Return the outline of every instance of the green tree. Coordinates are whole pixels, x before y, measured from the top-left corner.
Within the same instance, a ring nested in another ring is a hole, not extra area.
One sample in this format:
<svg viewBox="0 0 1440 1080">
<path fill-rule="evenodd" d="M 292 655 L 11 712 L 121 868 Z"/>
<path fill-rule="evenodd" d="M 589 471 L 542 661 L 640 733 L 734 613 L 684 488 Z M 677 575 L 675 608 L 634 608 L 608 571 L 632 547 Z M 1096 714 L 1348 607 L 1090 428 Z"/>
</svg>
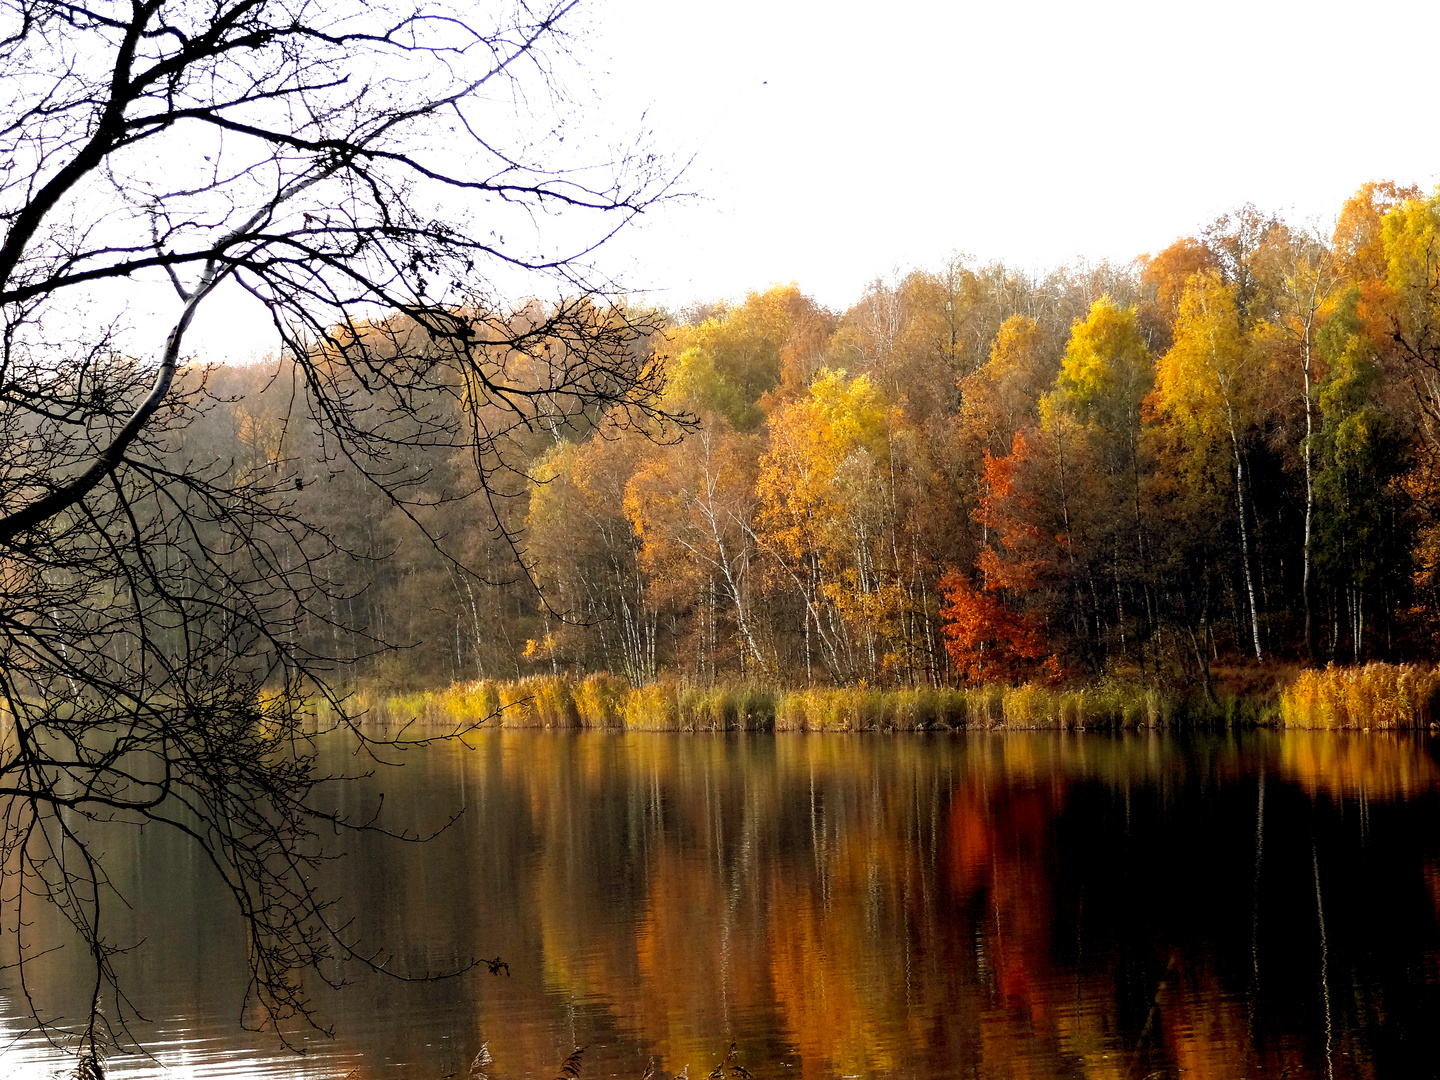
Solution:
<svg viewBox="0 0 1440 1080">
<path fill-rule="evenodd" d="M 1076 322 L 1055 383 L 1053 406 L 1073 418 L 1097 473 L 1090 478 L 1089 503 L 1105 526 L 1097 528 L 1091 540 L 1108 553 L 1107 592 L 1113 595 L 1121 648 L 1127 648 L 1133 638 L 1128 610 L 1138 604 L 1142 618 L 1141 642 L 1147 639 L 1154 624 L 1154 605 L 1147 574 L 1148 548 L 1142 505 L 1142 407 L 1154 379 L 1154 367 L 1141 329 L 1137 307 L 1120 308 L 1109 296 L 1103 296 L 1092 304 L 1084 320 Z M 1127 606 L 1127 595 L 1139 598 Z"/>
<path fill-rule="evenodd" d="M 1396 481 L 1409 465 L 1402 430 L 1382 399 L 1383 374 L 1373 345 L 1365 335 L 1358 311 L 1360 289 L 1348 290 L 1318 336 L 1318 347 L 1325 357 L 1329 372 L 1319 387 L 1318 401 L 1324 424 L 1314 437 L 1320 525 L 1317 565 L 1335 595 L 1336 624 L 1345 626 L 1346 633 L 1332 631 L 1330 653 L 1334 657 L 1348 636 L 1351 662 L 1359 662 L 1365 654 L 1367 610 L 1372 621 L 1387 622 L 1407 573 L 1409 547 L 1404 526 L 1404 500 Z"/>
</svg>

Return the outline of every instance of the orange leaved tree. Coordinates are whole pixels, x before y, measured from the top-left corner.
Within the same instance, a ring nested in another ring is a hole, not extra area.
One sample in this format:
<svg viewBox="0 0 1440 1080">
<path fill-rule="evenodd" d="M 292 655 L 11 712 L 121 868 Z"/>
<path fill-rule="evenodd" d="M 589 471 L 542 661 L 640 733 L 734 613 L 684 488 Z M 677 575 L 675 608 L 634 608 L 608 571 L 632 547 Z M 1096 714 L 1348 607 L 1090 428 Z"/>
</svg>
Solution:
<svg viewBox="0 0 1440 1080">
<path fill-rule="evenodd" d="M 1039 667 L 1048 675 L 1054 674 L 1056 663 L 1049 657 L 1045 637 L 1032 617 L 1005 608 L 993 592 L 977 588 L 956 570 L 949 570 L 939 581 L 943 602 L 940 610 L 947 653 L 965 681 L 971 683 L 999 682 L 1014 683 L 1027 677 Z"/>
</svg>

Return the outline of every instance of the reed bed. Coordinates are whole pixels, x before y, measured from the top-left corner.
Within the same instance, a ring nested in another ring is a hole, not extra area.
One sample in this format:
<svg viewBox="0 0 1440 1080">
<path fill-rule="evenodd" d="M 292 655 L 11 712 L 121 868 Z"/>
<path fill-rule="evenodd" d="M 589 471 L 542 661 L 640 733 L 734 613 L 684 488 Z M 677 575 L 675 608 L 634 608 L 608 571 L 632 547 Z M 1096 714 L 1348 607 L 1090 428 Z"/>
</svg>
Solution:
<svg viewBox="0 0 1440 1080">
<path fill-rule="evenodd" d="M 1431 727 L 1440 717 L 1440 669 L 1412 664 L 1391 664 L 1375 662 L 1359 667 L 1330 667 L 1303 671 L 1280 693 L 1279 718 L 1284 727 L 1325 730 L 1336 729 L 1387 730 Z"/>
<path fill-rule="evenodd" d="M 633 687 L 621 677 L 593 673 L 582 678 L 550 675 L 510 681 L 477 680 L 427 692 L 395 694 L 361 701 L 386 719 L 466 728 L 488 722 L 504 728 L 601 729 L 643 731 L 794 731 L 823 732 L 1030 729 L 1098 730 L 1167 726 L 1215 719 L 1197 714 L 1178 698 L 1153 688 L 1110 680 L 1077 689 L 1055 689 L 1033 685 L 959 688 L 851 686 L 790 689 L 754 682 L 702 685 L 669 680 Z"/>
</svg>

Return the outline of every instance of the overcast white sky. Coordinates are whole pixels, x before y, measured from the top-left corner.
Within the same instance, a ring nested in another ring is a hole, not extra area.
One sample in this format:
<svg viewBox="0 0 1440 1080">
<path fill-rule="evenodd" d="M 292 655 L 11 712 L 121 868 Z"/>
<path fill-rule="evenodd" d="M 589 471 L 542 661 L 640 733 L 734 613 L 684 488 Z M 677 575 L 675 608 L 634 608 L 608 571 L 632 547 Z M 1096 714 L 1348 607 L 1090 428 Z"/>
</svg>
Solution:
<svg viewBox="0 0 1440 1080">
<path fill-rule="evenodd" d="M 848 305 L 871 278 L 894 268 L 937 263 L 953 250 L 1037 267 L 1085 256 L 1125 259 L 1154 250 L 1247 200 L 1297 219 L 1334 216 L 1344 198 L 1368 178 L 1395 178 L 1433 186 L 1440 171 L 1440 131 L 1435 122 L 1434 47 L 1440 33 L 1440 4 L 1207 0 L 1203 3 L 1123 2 L 800 3 L 795 0 L 731 0 L 723 5 L 617 0 L 591 7 L 599 16 L 595 52 L 612 57 L 609 81 L 619 108 L 649 105 L 660 143 L 697 154 L 690 179 L 709 199 L 675 210 L 626 244 L 639 276 L 679 297 L 734 297 L 771 282 L 793 280 L 830 305 Z"/>
<path fill-rule="evenodd" d="M 1440 176 L 1440 132 L 1434 120 L 1434 43 L 1440 39 L 1440 4 L 1213 0 L 1184 4 L 1131 0 L 1089 2 L 848 4 L 734 0 L 718 5 L 669 0 L 590 0 L 578 17 L 588 32 L 579 50 L 591 81 L 618 136 L 648 125 L 655 143 L 681 161 L 694 155 L 684 186 L 700 195 L 656 212 L 604 254 L 603 267 L 672 307 L 697 299 L 741 298 L 749 290 L 792 280 L 829 306 L 846 307 L 877 274 L 939 264 L 952 250 L 1035 269 L 1084 257 L 1125 259 L 1159 248 L 1248 200 L 1297 222 L 1329 218 L 1364 180 L 1390 178 L 1433 187 Z M 218 360 L 255 348 L 227 316 L 197 325 L 191 343 Z"/>
</svg>

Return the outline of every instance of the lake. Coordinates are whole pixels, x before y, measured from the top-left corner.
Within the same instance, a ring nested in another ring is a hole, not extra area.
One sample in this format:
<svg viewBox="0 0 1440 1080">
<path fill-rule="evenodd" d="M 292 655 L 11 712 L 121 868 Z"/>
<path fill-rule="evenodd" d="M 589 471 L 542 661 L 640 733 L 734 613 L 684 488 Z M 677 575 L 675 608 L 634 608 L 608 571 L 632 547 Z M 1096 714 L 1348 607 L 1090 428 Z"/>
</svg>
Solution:
<svg viewBox="0 0 1440 1080">
<path fill-rule="evenodd" d="M 356 813 L 382 788 L 391 826 L 428 829 L 460 810 L 454 826 L 422 846 L 360 835 L 325 880 L 391 970 L 420 974 L 481 957 L 504 959 L 509 975 L 481 968 L 444 982 L 403 982 L 358 972 L 341 992 L 315 992 L 316 1013 L 335 1038 L 299 1031 L 304 1057 L 244 1029 L 245 942 L 217 882 L 176 837 L 154 830 L 114 837 L 106 863 L 131 905 L 108 913 L 112 938 L 144 943 L 116 961 L 144 1023 L 133 1029 L 150 1056 L 111 1057 L 107 1077 L 463 1078 L 481 1045 L 489 1043 L 491 1080 L 549 1079 L 578 1044 L 583 1077 L 687 1074 L 703 1080 L 735 1043 L 737 1062 L 758 1077 L 1034 1078 L 1421 1077 L 1440 1075 L 1440 1058 L 1429 1036 L 1440 1012 L 1440 743 L 1396 735 L 1262 732 L 1232 735 L 1022 733 L 934 735 L 611 734 L 505 730 L 404 754 L 405 763 L 346 793 Z M 63 1062 L 28 1032 L 30 1012 L 10 971 L 0 973 L 0 1075 L 39 1079 Z M 27 971 L 34 1002 L 48 1016 L 81 1014 L 88 999 L 82 957 L 71 947 L 35 959 Z"/>
</svg>

